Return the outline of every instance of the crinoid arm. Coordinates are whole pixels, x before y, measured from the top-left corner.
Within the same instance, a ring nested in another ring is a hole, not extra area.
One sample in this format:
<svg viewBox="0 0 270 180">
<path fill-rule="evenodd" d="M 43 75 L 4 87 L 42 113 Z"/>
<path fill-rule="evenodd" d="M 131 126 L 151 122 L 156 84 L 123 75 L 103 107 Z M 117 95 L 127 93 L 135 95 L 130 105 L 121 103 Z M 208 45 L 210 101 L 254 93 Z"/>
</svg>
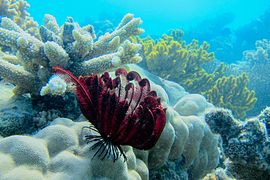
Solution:
<svg viewBox="0 0 270 180">
<path fill-rule="evenodd" d="M 97 157 L 102 160 L 112 158 L 114 163 L 119 157 L 123 156 L 125 161 L 127 160 L 126 156 L 120 145 L 116 145 L 109 139 L 103 138 L 101 135 L 97 134 L 93 134 L 89 132 L 85 135 L 83 135 L 83 139 L 89 144 L 89 143 L 93 143 L 90 147 L 91 150 L 95 151 L 95 152 L 92 158 L 93 160 L 96 156 Z M 88 126 L 84 126 L 82 129 L 82 134 L 85 129 L 98 133 L 98 130 L 92 125 Z"/>
<path fill-rule="evenodd" d="M 106 158 L 112 158 L 114 162 L 122 155 L 126 161 L 125 154 L 120 145 L 128 145 L 141 150 L 149 150 L 155 145 L 161 134 L 166 124 L 166 114 L 155 91 L 151 91 L 149 80 L 141 77 L 138 73 L 134 71 L 128 72 L 124 69 L 120 69 L 116 70 L 114 79 L 110 77 L 108 72 L 103 73 L 101 76 L 92 74 L 88 76 L 76 78 L 71 72 L 58 67 L 53 69 L 58 73 L 67 75 L 70 81 L 74 82 L 76 85 L 76 94 L 82 113 L 94 126 L 86 127 L 96 133 L 84 136 L 87 143 L 92 143 L 91 150 L 95 150 L 93 158 L 97 156 L 102 160 Z"/>
</svg>

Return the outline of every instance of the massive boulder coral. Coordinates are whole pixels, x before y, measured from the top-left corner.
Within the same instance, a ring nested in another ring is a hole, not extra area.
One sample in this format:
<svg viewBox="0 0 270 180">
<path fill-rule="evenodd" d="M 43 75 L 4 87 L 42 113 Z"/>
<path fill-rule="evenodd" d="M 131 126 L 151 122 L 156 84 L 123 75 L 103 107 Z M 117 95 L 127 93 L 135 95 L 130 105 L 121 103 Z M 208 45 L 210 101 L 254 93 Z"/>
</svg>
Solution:
<svg viewBox="0 0 270 180">
<path fill-rule="evenodd" d="M 240 121 L 234 118 L 229 110 L 221 109 L 211 109 L 206 115 L 206 121 L 209 125 L 212 131 L 221 135 L 224 153 L 227 158 L 225 162 L 226 167 L 226 171 L 232 174 L 235 178 L 240 179 L 269 179 L 270 175 L 269 152 L 270 152 L 269 139 L 269 129 L 270 111 L 269 107 L 262 111 L 260 115 L 254 118 L 248 119 L 245 121 Z"/>
<path fill-rule="evenodd" d="M 217 165 L 218 161 L 217 137 L 212 134 L 204 123 L 199 118 L 193 117 L 182 120 L 178 118 L 174 120 L 177 125 L 168 124 L 163 134 L 156 147 L 149 151 L 141 151 L 133 149 L 130 147 L 124 147 L 127 158 L 127 164 L 121 158 L 115 162 L 109 159 L 101 160 L 92 157 L 95 152 L 90 150 L 89 146 L 85 143 L 80 135 L 83 126 L 89 126 L 89 122 L 80 122 L 76 123 L 68 119 L 63 119 L 59 118 L 53 121 L 51 126 L 45 128 L 32 137 L 28 136 L 11 136 L 0 140 L 0 152 L 2 161 L 0 163 L 0 179 L 6 179 L 18 177 L 29 179 L 39 177 L 42 179 L 63 179 L 67 178 L 86 179 L 98 178 L 121 179 L 128 179 L 132 178 L 139 179 L 149 179 L 149 169 L 157 168 L 161 167 L 168 158 L 175 159 L 186 157 L 181 160 L 183 164 L 181 168 L 185 171 L 189 170 L 190 175 L 193 179 L 197 179 L 203 176 Z M 179 137 L 175 135 L 183 135 Z"/>
<path fill-rule="evenodd" d="M 137 52 L 138 52 L 141 46 L 133 43 L 127 40 L 130 36 L 139 35 L 144 31 L 138 27 L 142 22 L 140 18 L 134 18 L 132 14 L 127 14 L 113 32 L 105 34 L 95 41 L 95 35 L 93 27 L 89 25 L 81 27 L 70 16 L 60 28 L 55 19 L 52 15 L 45 15 L 44 21 L 44 25 L 40 26 L 39 31 L 40 39 L 30 35 L 9 18 L 2 18 L 0 30 L 0 47 L 9 47 L 12 49 L 8 52 L 2 52 L 0 58 L 0 75 L 17 86 L 15 92 L 20 93 L 25 93 L 29 92 L 33 94 L 38 94 L 42 86 L 47 82 L 51 72 L 51 67 L 56 65 L 68 69 L 78 75 L 85 75 L 91 73 L 96 73 L 125 64 L 139 62 L 141 59 Z"/>
</svg>

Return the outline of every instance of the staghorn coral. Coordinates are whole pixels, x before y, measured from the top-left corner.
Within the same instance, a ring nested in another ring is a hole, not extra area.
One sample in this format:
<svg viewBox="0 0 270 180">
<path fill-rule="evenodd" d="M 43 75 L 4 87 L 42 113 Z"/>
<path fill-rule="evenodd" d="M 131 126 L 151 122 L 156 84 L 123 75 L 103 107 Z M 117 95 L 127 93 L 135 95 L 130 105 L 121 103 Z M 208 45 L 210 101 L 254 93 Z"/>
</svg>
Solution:
<svg viewBox="0 0 270 180">
<path fill-rule="evenodd" d="M 68 69 L 77 75 L 84 75 L 90 72 L 97 73 L 126 64 L 139 62 L 141 59 L 137 52 L 142 47 L 127 40 L 130 36 L 137 35 L 144 31 L 138 27 L 142 21 L 138 18 L 134 18 L 132 14 L 127 14 L 122 20 L 116 29 L 111 33 L 107 33 L 100 37 L 95 41 L 95 35 L 93 27 L 89 25 L 81 27 L 70 16 L 60 28 L 53 16 L 49 15 L 45 15 L 44 20 L 44 25 L 40 26 L 39 31 L 40 39 L 32 36 L 22 29 L 13 21 L 7 18 L 3 18 L 0 29 L 0 47 L 6 46 L 14 49 L 14 55 L 16 54 L 17 58 L 14 62 L 20 62 L 15 64 L 0 57 L 0 75 L 17 86 L 14 92 L 21 93 L 29 92 L 33 94 L 38 94 L 41 88 L 48 80 L 48 78 L 51 74 L 51 67 L 56 65 Z"/>
<path fill-rule="evenodd" d="M 269 137 L 269 108 L 265 108 L 258 117 L 252 118 L 245 121 L 239 121 L 233 117 L 230 111 L 223 109 L 212 109 L 207 112 L 205 119 L 214 133 L 220 133 L 222 140 L 222 144 L 224 151 L 225 156 L 228 158 L 225 162 L 226 170 L 227 172 L 232 174 L 236 179 L 269 179 L 270 175 L 269 152 L 270 152 Z"/>
<path fill-rule="evenodd" d="M 0 16 L 2 17 L 6 17 L 11 19 L 24 30 L 28 33 L 29 33 L 37 37 L 39 37 L 38 32 L 38 25 L 33 19 L 27 11 L 27 9 L 31 6 L 24 0 L 1 0 L 0 3 Z"/>
<path fill-rule="evenodd" d="M 151 72 L 166 79 L 172 80 L 183 86 L 188 92 L 203 94 L 209 101 L 215 105 L 231 109 L 236 116 L 242 118 L 247 114 L 245 113 L 253 108 L 256 100 L 254 91 L 250 91 L 247 87 L 247 83 L 248 79 L 246 75 L 242 74 L 237 76 L 227 77 L 226 74 L 228 67 L 222 63 L 215 68 L 212 73 L 208 72 L 204 66 L 213 61 L 214 57 L 214 53 L 208 53 L 209 45 L 206 41 L 199 45 L 197 40 L 193 40 L 189 45 L 183 39 L 183 31 L 179 30 L 173 30 L 169 36 L 165 35 L 156 42 L 149 37 L 141 39 L 137 37 L 132 38 L 132 42 L 139 42 L 143 44 L 142 55 L 144 63 L 142 66 L 144 66 Z"/>
</svg>

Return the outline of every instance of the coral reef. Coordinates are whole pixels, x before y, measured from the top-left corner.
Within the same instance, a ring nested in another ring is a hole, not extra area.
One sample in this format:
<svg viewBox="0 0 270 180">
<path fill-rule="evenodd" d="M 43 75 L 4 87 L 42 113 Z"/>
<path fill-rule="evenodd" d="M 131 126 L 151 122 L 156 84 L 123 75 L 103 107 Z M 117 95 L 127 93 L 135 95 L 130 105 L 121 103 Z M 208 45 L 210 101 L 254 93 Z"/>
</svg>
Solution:
<svg viewBox="0 0 270 180">
<path fill-rule="evenodd" d="M 253 90 L 251 91 L 247 88 L 248 84 L 248 78 L 246 74 L 241 74 L 240 76 L 234 77 L 235 76 L 225 77 L 225 76 L 218 79 L 214 86 L 204 94 L 208 100 L 214 104 L 216 106 L 221 107 L 225 107 L 232 110 L 238 118 L 242 118 L 246 117 L 246 112 L 252 109 L 256 103 L 257 99 L 255 96 L 255 92 Z"/>
<path fill-rule="evenodd" d="M 82 131 L 82 127 L 91 125 L 82 117 L 78 123 L 66 118 L 57 118 L 48 126 L 41 130 L 37 134 L 30 136 L 9 136 L 0 140 L 0 152 L 2 161 L 0 163 L 0 179 L 7 179 L 19 177 L 19 176 L 29 180 L 37 177 L 45 179 L 75 179 L 95 178 L 124 179 L 151 179 L 152 175 L 158 176 L 159 168 L 164 169 L 168 163 L 176 168 L 176 175 L 182 177 L 184 176 L 190 179 L 200 179 L 217 166 L 219 162 L 219 157 L 218 142 L 219 136 L 213 134 L 204 120 L 204 113 L 206 109 L 214 106 L 204 101 L 202 104 L 200 101 L 203 97 L 199 95 L 188 95 L 180 86 L 175 83 L 163 80 L 134 65 L 129 65 L 128 68 L 138 71 L 142 78 L 148 77 L 150 80 L 151 87 L 161 99 L 161 103 L 167 108 L 166 115 L 167 122 L 163 131 L 159 139 L 154 147 L 148 151 L 140 150 L 127 146 L 122 146 L 128 159 L 125 163 L 121 157 L 114 164 L 112 159 L 106 158 L 102 161 L 98 158 L 92 158 L 95 151 L 91 150 L 91 143 L 87 144 L 84 138 L 89 132 Z M 187 104 L 186 108 L 179 109 L 173 108 L 177 104 Z M 177 96 L 170 95 L 171 91 L 173 93 L 178 92 Z M 193 111 L 188 110 L 193 103 Z M 168 173 L 164 178 L 172 177 Z M 40 117 L 50 117 L 44 115 L 40 115 Z M 168 87 L 163 89 L 162 87 Z"/>
<path fill-rule="evenodd" d="M 122 20 L 116 29 L 111 33 L 107 33 L 96 40 L 93 27 L 89 25 L 81 27 L 71 18 L 67 18 L 67 20 L 60 28 L 53 15 L 45 15 L 44 21 L 44 25 L 39 27 L 38 32 L 38 36 L 34 36 L 13 21 L 11 17 L 4 17 L 1 19 L 0 36 L 1 41 L 0 44 L 0 77 L 16 85 L 12 92 L 19 96 L 13 99 L 20 99 L 20 96 L 30 92 L 30 96 L 23 96 L 27 105 L 31 108 L 31 113 L 22 111 L 17 107 L 21 105 L 12 99 L 4 100 L 1 109 L 1 113 L 5 113 L 0 118 L 0 127 L 2 136 L 7 136 L 15 134 L 19 134 L 30 133 L 44 127 L 54 118 L 56 114 L 61 117 L 65 117 L 75 119 L 79 116 L 80 111 L 75 101 L 74 95 L 66 94 L 61 97 L 44 96 L 40 96 L 40 91 L 42 87 L 46 85 L 51 74 L 51 67 L 55 65 L 67 68 L 78 75 L 101 72 L 129 63 L 135 63 L 139 62 L 141 58 L 137 53 L 141 46 L 128 41 L 129 36 L 138 35 L 144 31 L 138 27 L 142 22 L 139 18 L 133 18 L 133 15 L 127 14 Z M 53 85 L 59 81 L 53 82 L 49 81 L 48 86 Z M 14 112 L 14 108 L 18 108 L 18 112 Z M 47 90 L 45 87 L 42 92 Z M 1 85 L 1 91 L 4 86 Z M 8 106 L 12 104 L 15 106 Z"/>
<path fill-rule="evenodd" d="M 256 101 L 255 92 L 251 91 L 247 88 L 248 77 L 244 74 L 227 77 L 226 72 L 228 67 L 222 63 L 214 69 L 211 73 L 207 71 L 204 65 L 214 60 L 214 54 L 208 52 L 209 44 L 204 42 L 199 46 L 198 41 L 194 40 L 188 45 L 182 38 L 183 36 L 183 32 L 179 30 L 173 30 L 169 36 L 165 35 L 156 42 L 149 37 L 141 39 L 139 38 L 132 38 L 132 42 L 139 42 L 143 44 L 142 52 L 143 62 L 142 66 L 146 67 L 149 71 L 163 78 L 174 81 L 180 84 L 189 92 L 202 94 L 212 103 L 217 106 L 231 109 L 236 117 L 242 118 L 245 117 L 247 111 L 251 110 L 253 108 Z"/>
<path fill-rule="evenodd" d="M 224 170 L 225 169 L 220 168 L 216 168 L 214 172 L 208 174 L 201 180 L 236 180 L 236 179 L 226 174 L 228 173 Z"/>
<path fill-rule="evenodd" d="M 269 179 L 270 175 L 269 152 L 270 152 L 269 139 L 269 121 L 270 113 L 269 108 L 265 108 L 258 117 L 252 118 L 245 121 L 239 121 L 233 117 L 230 111 L 223 109 L 213 109 L 209 111 L 206 115 L 205 119 L 214 133 L 220 133 L 222 140 L 222 144 L 224 151 L 224 153 L 227 158 L 225 162 L 226 170 L 230 173 L 237 179 Z"/>
<path fill-rule="evenodd" d="M 265 74 L 269 74 L 270 64 L 270 41 L 266 39 L 262 39 L 264 40 L 260 40 L 256 41 L 256 50 L 250 50 L 244 51 L 243 56 L 243 60 L 239 62 L 236 66 L 233 67 L 233 73 L 237 74 L 243 72 L 247 73 L 248 76 L 250 80 L 248 84 L 248 87 L 252 89 L 256 92 L 257 102 L 255 106 L 250 113 L 251 115 L 255 115 L 259 113 L 261 109 L 262 109 L 269 105 L 270 97 L 270 85 L 268 76 Z"/>
<path fill-rule="evenodd" d="M 8 58 L 0 58 L 0 76 L 15 84 L 16 86 L 15 93 L 24 93 L 39 94 L 42 85 L 46 84 L 51 73 L 51 67 L 56 65 L 68 69 L 77 75 L 84 75 L 90 72 L 97 73 L 126 64 L 139 62 L 141 59 L 137 52 L 142 47 L 127 40 L 130 36 L 141 34 L 144 31 L 138 27 L 142 21 L 138 18 L 134 18 L 132 14 L 127 14 L 112 33 L 107 33 L 102 36 L 96 41 L 93 27 L 89 25 L 81 27 L 69 16 L 66 21 L 60 28 L 55 19 L 52 15 L 45 15 L 44 21 L 44 25 L 40 26 L 39 31 L 40 39 L 30 35 L 9 18 L 2 18 L 0 30 L 0 47 L 9 47 L 13 49 L 10 55 L 6 52 L 2 52 L 3 56 Z M 11 58 L 13 60 L 5 60 Z M 10 56 L 12 54 L 17 56 Z"/>
<path fill-rule="evenodd" d="M 49 125 L 49 123 L 53 121 L 55 119 L 62 116 L 61 112 L 57 110 L 51 109 L 47 111 L 43 111 L 36 113 L 32 120 L 35 127 L 35 128 L 40 129 L 45 127 Z"/>
</svg>

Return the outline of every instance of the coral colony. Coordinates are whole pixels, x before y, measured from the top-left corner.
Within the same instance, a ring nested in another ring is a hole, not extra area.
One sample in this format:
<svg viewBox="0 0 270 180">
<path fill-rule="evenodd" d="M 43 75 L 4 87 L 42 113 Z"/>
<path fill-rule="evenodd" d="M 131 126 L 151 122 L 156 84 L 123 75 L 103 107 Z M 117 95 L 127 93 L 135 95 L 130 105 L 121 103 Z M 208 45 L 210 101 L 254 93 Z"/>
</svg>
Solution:
<svg viewBox="0 0 270 180">
<path fill-rule="evenodd" d="M 86 135 L 86 140 L 89 142 L 95 142 L 91 150 L 98 148 L 93 157 L 97 155 L 102 159 L 113 154 L 113 160 L 116 161 L 118 159 L 119 153 L 126 159 L 126 157 L 120 145 L 129 145 L 135 148 L 145 150 L 151 149 L 156 143 L 162 132 L 166 122 L 166 117 L 165 112 L 155 91 L 151 91 L 150 86 L 150 82 L 146 79 L 142 79 L 138 73 L 134 71 L 128 72 L 124 69 L 117 69 L 115 73 L 116 78 L 112 79 L 107 71 L 101 76 L 91 74 L 93 75 L 76 78 L 72 73 L 59 67 L 53 67 L 54 72 L 62 75 L 66 75 L 65 80 L 68 83 L 74 83 L 76 87 L 75 90 L 82 114 L 94 125 L 88 128 L 101 134 L 99 135 Z"/>
<path fill-rule="evenodd" d="M 111 33 L 107 33 L 100 37 L 95 41 L 96 36 L 93 28 L 90 24 L 81 28 L 70 16 L 60 28 L 53 16 L 49 15 L 45 15 L 44 21 L 44 25 L 40 26 L 38 36 L 33 36 L 25 31 L 9 18 L 2 18 L 0 30 L 0 46 L 11 48 L 13 52 L 0 54 L 6 60 L 0 61 L 0 76 L 3 77 L 16 85 L 16 94 L 23 93 L 39 94 L 40 89 L 47 81 L 51 74 L 51 70 L 52 66 L 59 66 L 65 68 L 78 75 L 86 75 L 90 72 L 96 73 L 105 71 L 112 68 L 116 68 L 121 65 L 131 63 L 138 63 L 142 58 L 138 55 L 138 51 L 142 46 L 138 44 L 132 43 L 127 39 L 131 36 L 138 35 L 144 31 L 138 27 L 142 21 L 138 18 L 134 18 L 132 14 L 127 14 L 122 20 L 116 29 Z M 12 54 L 18 54 L 14 57 Z"/>
</svg>

